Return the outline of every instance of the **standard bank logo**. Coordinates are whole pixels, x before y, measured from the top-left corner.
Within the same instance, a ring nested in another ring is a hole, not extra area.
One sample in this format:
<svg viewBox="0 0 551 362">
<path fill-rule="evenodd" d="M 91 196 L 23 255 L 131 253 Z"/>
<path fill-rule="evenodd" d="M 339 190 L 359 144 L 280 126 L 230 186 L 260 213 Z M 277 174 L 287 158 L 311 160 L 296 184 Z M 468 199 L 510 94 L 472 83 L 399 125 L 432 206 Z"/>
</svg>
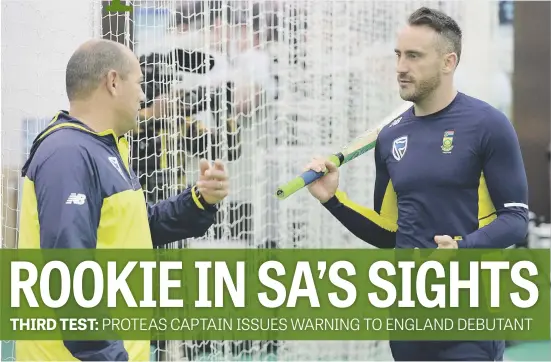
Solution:
<svg viewBox="0 0 551 362">
<path fill-rule="evenodd" d="M 408 136 L 402 136 L 398 138 L 397 138 L 393 141 L 392 148 L 392 154 L 394 158 L 398 161 L 402 159 L 406 152 L 408 143 Z"/>
</svg>

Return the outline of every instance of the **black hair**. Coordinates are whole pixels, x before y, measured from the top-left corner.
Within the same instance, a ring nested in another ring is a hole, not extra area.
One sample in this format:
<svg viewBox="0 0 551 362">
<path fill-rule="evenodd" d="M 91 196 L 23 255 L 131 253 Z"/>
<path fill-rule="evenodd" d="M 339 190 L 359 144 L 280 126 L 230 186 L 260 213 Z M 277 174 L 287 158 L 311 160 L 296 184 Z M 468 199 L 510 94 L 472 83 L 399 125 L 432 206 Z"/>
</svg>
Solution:
<svg viewBox="0 0 551 362">
<path fill-rule="evenodd" d="M 439 34 L 445 40 L 447 47 L 446 51 L 451 51 L 457 53 L 457 62 L 458 64 L 461 56 L 462 38 L 462 32 L 459 26 L 455 20 L 441 11 L 425 7 L 421 7 L 415 11 L 409 16 L 408 21 L 409 25 L 420 26 L 427 26 L 431 28 Z"/>
</svg>

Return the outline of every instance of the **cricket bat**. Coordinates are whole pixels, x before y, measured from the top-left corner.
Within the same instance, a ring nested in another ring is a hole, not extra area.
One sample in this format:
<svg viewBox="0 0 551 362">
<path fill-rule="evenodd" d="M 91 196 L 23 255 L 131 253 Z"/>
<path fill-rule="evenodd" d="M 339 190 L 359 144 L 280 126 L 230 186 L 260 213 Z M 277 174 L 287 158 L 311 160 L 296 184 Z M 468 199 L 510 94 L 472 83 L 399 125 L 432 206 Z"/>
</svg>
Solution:
<svg viewBox="0 0 551 362">
<path fill-rule="evenodd" d="M 339 167 L 369 151 L 375 147 L 378 135 L 382 128 L 390 122 L 394 120 L 406 111 L 412 106 L 412 102 L 406 102 L 393 111 L 381 121 L 377 127 L 364 132 L 342 148 L 340 152 L 336 152 L 327 158 L 338 167 Z M 281 200 L 285 199 L 311 183 L 324 176 L 328 172 L 317 172 L 312 170 L 308 170 L 300 175 L 279 187 L 276 192 L 276 196 Z"/>
</svg>

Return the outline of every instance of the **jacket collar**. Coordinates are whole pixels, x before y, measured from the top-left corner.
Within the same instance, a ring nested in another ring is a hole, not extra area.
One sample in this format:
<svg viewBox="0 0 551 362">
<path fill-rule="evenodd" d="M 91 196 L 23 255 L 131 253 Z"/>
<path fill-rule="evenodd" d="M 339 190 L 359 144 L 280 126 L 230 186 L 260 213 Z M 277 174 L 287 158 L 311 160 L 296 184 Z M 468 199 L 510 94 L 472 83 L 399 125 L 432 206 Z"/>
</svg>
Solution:
<svg viewBox="0 0 551 362">
<path fill-rule="evenodd" d="M 22 170 L 23 178 L 26 174 L 31 161 L 40 145 L 48 136 L 61 129 L 71 128 L 77 131 L 85 133 L 113 146 L 116 146 L 124 161 L 127 162 L 126 158 L 128 155 L 128 142 L 124 136 L 120 136 L 118 137 L 112 129 L 100 132 L 96 132 L 79 120 L 69 115 L 69 112 L 65 110 L 60 110 L 53 118 L 44 130 L 37 135 L 32 144 L 29 156 Z"/>
</svg>

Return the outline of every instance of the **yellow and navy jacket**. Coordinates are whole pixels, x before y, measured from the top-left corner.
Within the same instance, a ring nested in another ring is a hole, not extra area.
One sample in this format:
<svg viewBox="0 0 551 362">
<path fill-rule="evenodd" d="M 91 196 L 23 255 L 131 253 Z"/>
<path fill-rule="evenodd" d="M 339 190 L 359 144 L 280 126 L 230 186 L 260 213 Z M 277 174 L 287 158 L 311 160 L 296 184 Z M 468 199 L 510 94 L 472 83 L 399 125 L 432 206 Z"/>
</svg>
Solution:
<svg viewBox="0 0 551 362">
<path fill-rule="evenodd" d="M 214 222 L 217 208 L 201 202 L 193 188 L 189 188 L 177 195 L 151 206 L 147 205 L 139 182 L 129 165 L 129 148 L 125 138 L 116 136 L 112 130 L 97 133 L 64 111 L 60 111 L 44 131 L 34 140 L 29 157 L 22 170 L 24 176 L 18 248 L 85 248 L 148 249 L 185 238 L 202 236 Z M 17 360 L 53 361 L 82 360 L 149 360 L 149 341 L 18 341 L 16 349 Z"/>
<path fill-rule="evenodd" d="M 435 248 L 434 235 L 448 235 L 457 239 L 459 248 L 506 248 L 522 241 L 527 233 L 529 217 L 527 179 L 517 136 L 512 125 L 503 113 L 482 101 L 459 92 L 453 101 L 443 110 L 427 116 L 416 116 L 413 107 L 385 126 L 380 132 L 375 149 L 376 174 L 373 209 L 360 206 L 349 199 L 345 193 L 339 190 L 324 206 L 350 231 L 359 238 L 379 248 Z"/>
</svg>

